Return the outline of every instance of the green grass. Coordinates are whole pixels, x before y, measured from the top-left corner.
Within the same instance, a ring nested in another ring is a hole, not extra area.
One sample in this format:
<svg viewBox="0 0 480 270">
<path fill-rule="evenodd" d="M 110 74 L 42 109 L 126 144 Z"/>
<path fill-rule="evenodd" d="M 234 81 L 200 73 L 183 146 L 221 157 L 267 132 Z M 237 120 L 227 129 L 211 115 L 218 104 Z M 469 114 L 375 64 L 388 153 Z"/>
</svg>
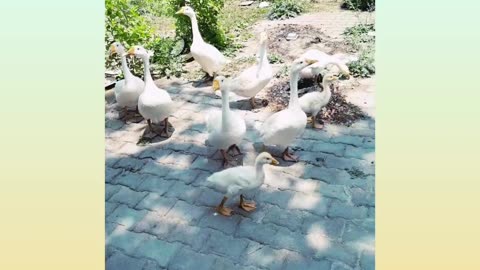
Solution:
<svg viewBox="0 0 480 270">
<path fill-rule="evenodd" d="M 358 25 L 348 28 L 344 31 L 345 40 L 348 45 L 352 51 L 359 52 L 359 60 L 349 63 L 348 66 L 352 75 L 356 77 L 369 77 L 375 73 L 374 57 L 375 55 L 375 37 L 368 34 L 376 31 L 374 24 L 358 24 Z"/>
</svg>

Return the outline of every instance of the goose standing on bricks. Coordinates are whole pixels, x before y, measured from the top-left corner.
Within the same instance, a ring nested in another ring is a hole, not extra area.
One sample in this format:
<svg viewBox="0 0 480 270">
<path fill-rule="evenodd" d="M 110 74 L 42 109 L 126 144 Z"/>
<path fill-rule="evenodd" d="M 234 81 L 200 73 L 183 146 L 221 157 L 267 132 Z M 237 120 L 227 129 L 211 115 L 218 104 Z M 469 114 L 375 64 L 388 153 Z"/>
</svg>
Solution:
<svg viewBox="0 0 480 270">
<path fill-rule="evenodd" d="M 289 146 L 295 138 L 299 136 L 304 132 L 307 122 L 307 118 L 305 113 L 300 106 L 298 95 L 298 86 L 299 74 L 302 69 L 313 64 L 318 60 L 299 58 L 294 61 L 291 68 L 290 79 L 290 99 L 288 108 L 275 113 L 266 119 L 260 130 L 260 135 L 264 145 L 276 145 L 282 147 L 284 150 L 282 154 L 285 161 L 298 161 L 297 158 L 289 153 Z"/>
<path fill-rule="evenodd" d="M 158 134 L 161 136 L 165 133 L 166 137 L 170 137 L 168 130 L 168 118 L 173 111 L 174 105 L 169 93 L 165 90 L 158 88 L 155 84 L 151 76 L 150 69 L 149 70 L 150 65 L 149 60 L 153 53 L 147 51 L 146 49 L 141 46 L 133 46 L 127 53 L 142 59 L 144 63 L 144 68 L 145 86 L 143 91 L 138 100 L 138 108 L 140 113 L 147 121 L 149 127 L 152 132 L 156 132 L 153 128 L 152 123 L 158 123 L 162 121 L 164 122 L 164 129 Z"/>
<path fill-rule="evenodd" d="M 224 56 L 218 49 L 211 45 L 205 42 L 202 37 L 199 30 L 196 15 L 192 7 L 187 6 L 185 6 L 175 13 L 183 15 L 190 17 L 192 28 L 193 40 L 190 49 L 192 55 L 195 60 L 200 64 L 202 68 L 208 75 L 212 80 L 217 72 L 221 70 L 227 62 L 226 58 Z"/>
<path fill-rule="evenodd" d="M 228 151 L 235 149 L 240 155 L 241 152 L 238 146 L 241 142 L 246 132 L 246 127 L 245 120 L 238 114 L 230 110 L 229 101 L 229 92 L 232 85 L 232 81 L 222 76 L 217 76 L 213 82 L 213 91 L 220 89 L 222 94 L 222 110 L 213 112 L 207 115 L 207 120 L 208 140 L 210 144 L 220 150 L 224 161 L 224 166 L 228 164 L 229 162 L 227 155 Z"/>
<path fill-rule="evenodd" d="M 119 106 L 125 108 L 125 114 L 128 108 L 137 108 L 139 96 L 143 92 L 144 88 L 144 81 L 137 77 L 132 74 L 129 69 L 127 64 L 126 57 L 126 52 L 125 48 L 122 44 L 118 42 L 114 42 L 110 47 L 110 54 L 117 54 L 121 57 L 121 61 L 122 71 L 124 75 L 124 79 L 119 81 L 115 85 L 114 92 L 116 101 Z"/>
</svg>

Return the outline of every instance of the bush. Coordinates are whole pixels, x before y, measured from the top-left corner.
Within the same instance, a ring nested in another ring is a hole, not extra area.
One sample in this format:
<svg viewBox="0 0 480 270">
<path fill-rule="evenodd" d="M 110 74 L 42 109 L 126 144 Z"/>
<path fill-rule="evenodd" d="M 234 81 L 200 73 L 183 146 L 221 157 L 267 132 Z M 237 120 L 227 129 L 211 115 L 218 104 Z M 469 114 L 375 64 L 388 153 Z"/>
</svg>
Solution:
<svg viewBox="0 0 480 270">
<path fill-rule="evenodd" d="M 106 68 L 119 67 L 120 65 L 119 57 L 109 57 L 108 52 L 109 46 L 115 41 L 121 42 L 127 49 L 135 45 L 141 45 L 150 50 L 154 50 L 154 55 L 151 59 L 153 74 L 159 76 L 179 76 L 182 72 L 182 66 L 177 52 L 175 52 L 176 41 L 172 38 L 165 37 L 165 38 L 155 36 L 152 29 L 144 18 L 140 14 L 140 10 L 133 0 L 105 0 L 106 12 L 105 50 L 107 52 L 105 64 Z M 140 59 L 132 58 L 127 60 L 132 73 L 140 77 L 144 74 L 142 61 Z M 117 79 L 123 78 L 122 73 Z"/>
<path fill-rule="evenodd" d="M 223 49 L 229 45 L 229 41 L 226 36 L 224 31 L 218 21 L 219 14 L 224 5 L 224 0 L 190 0 L 189 5 L 194 9 L 196 14 L 200 32 L 204 40 L 218 48 Z M 176 27 L 176 33 L 177 37 L 182 38 L 187 44 L 191 44 L 192 38 L 191 21 L 186 15 L 175 15 L 176 21 L 175 25 Z M 170 0 L 170 4 L 172 7 L 172 15 L 186 4 L 184 0 Z"/>
<path fill-rule="evenodd" d="M 351 74 L 355 77 L 369 77 L 374 74 L 375 74 L 374 55 L 374 50 L 373 46 L 368 47 L 370 48 L 363 50 L 360 55 L 358 60 L 348 63 L 348 67 L 350 71 Z"/>
<path fill-rule="evenodd" d="M 344 2 L 343 7 L 352 10 L 370 11 L 374 11 L 375 9 L 375 0 L 344 0 Z"/>
<path fill-rule="evenodd" d="M 305 4 L 303 1 L 287 0 L 278 0 L 273 4 L 269 14 L 268 13 L 268 18 L 271 20 L 281 20 L 295 17 L 301 14 L 305 9 Z"/>
</svg>

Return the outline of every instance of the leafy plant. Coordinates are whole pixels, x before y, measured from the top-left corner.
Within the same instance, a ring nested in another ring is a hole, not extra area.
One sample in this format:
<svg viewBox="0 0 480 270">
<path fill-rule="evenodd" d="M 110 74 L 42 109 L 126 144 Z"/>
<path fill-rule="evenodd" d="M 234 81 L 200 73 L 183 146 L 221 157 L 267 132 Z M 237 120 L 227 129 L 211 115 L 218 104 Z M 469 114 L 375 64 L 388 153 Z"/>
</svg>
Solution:
<svg viewBox="0 0 480 270">
<path fill-rule="evenodd" d="M 374 74 L 375 74 L 374 55 L 374 50 L 373 46 L 369 46 L 368 48 L 362 51 L 360 55 L 358 60 L 348 63 L 348 67 L 350 71 L 351 74 L 356 77 L 369 77 Z"/>
<path fill-rule="evenodd" d="M 273 53 L 268 55 L 268 59 L 270 64 L 283 63 L 284 63 L 284 60 L 282 59 L 280 55 Z"/>
<path fill-rule="evenodd" d="M 295 17 L 299 15 L 303 12 L 305 11 L 305 4 L 303 1 L 287 0 L 279 0 L 275 2 L 274 3 L 268 15 L 269 20 L 281 20 Z"/>
<path fill-rule="evenodd" d="M 197 18 L 199 29 L 204 40 L 218 48 L 224 49 L 228 45 L 229 41 L 223 29 L 218 20 L 219 14 L 224 5 L 224 0 L 190 0 L 188 3 L 195 11 Z M 191 44 L 192 38 L 191 21 L 187 16 L 181 15 L 175 15 L 176 21 L 175 25 L 176 27 L 176 33 L 177 37 L 184 39 L 187 44 Z M 185 0 L 169 0 L 172 8 L 172 15 L 183 6 L 185 5 Z"/>
<path fill-rule="evenodd" d="M 346 38 L 346 43 L 350 45 L 351 46 L 353 50 L 360 50 L 365 44 L 369 44 L 375 41 L 375 37 L 369 34 L 370 33 L 375 31 L 375 27 L 374 24 L 359 24 L 352 27 L 346 28 L 343 34 L 344 34 Z"/>
<path fill-rule="evenodd" d="M 344 0 L 344 4 L 342 5 L 343 7 L 351 10 L 370 11 L 374 11 L 375 9 L 375 0 Z"/>
</svg>

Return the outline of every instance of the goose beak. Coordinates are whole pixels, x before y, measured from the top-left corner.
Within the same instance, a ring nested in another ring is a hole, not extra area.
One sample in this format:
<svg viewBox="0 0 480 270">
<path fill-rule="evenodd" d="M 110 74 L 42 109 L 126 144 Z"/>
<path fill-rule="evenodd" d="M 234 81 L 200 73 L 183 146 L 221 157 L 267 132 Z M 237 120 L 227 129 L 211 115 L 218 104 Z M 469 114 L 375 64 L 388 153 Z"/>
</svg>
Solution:
<svg viewBox="0 0 480 270">
<path fill-rule="evenodd" d="M 112 44 L 109 49 L 110 56 L 111 55 L 113 54 L 116 53 L 116 47 Z"/>
<path fill-rule="evenodd" d="M 183 7 L 174 14 L 184 14 L 184 7 Z"/>
<path fill-rule="evenodd" d="M 271 165 L 279 165 L 279 162 L 275 159 L 272 158 Z"/>
<path fill-rule="evenodd" d="M 215 91 L 216 91 L 220 89 L 220 85 L 218 80 L 214 80 L 213 83 L 212 87 L 214 92 Z"/>
<path fill-rule="evenodd" d="M 307 65 L 311 65 L 319 61 L 315 59 L 308 59 L 305 61 L 309 64 Z"/>
<path fill-rule="evenodd" d="M 130 55 L 134 55 L 134 47 L 132 47 L 128 50 L 127 54 Z"/>
</svg>

